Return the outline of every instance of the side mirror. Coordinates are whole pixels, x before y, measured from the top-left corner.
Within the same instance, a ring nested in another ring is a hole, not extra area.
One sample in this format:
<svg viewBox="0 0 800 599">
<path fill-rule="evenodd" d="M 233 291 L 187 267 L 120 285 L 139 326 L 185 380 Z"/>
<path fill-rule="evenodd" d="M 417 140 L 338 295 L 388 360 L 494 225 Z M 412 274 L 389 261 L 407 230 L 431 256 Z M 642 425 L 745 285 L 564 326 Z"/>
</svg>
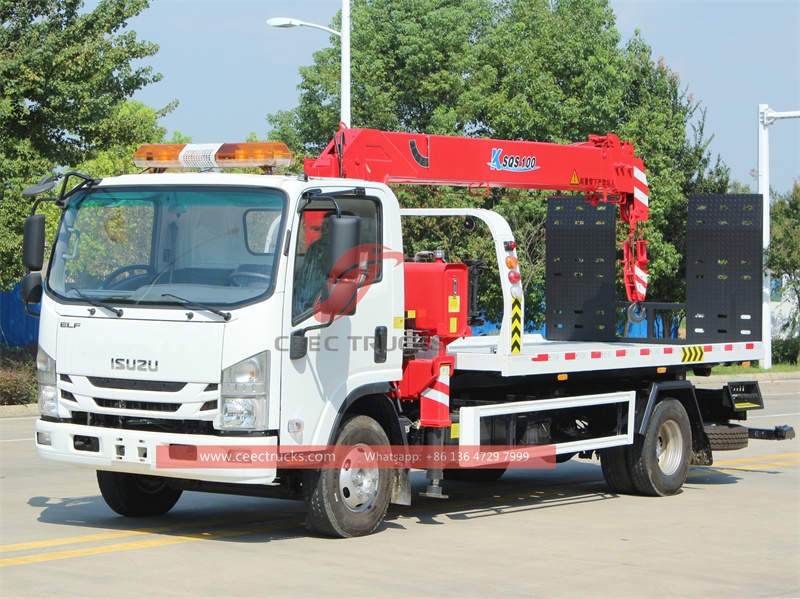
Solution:
<svg viewBox="0 0 800 599">
<path fill-rule="evenodd" d="M 26 304 L 31 303 L 35 304 L 41 302 L 42 296 L 42 278 L 39 272 L 29 273 L 22 279 L 20 287 L 21 297 Z"/>
<path fill-rule="evenodd" d="M 51 190 L 55 187 L 57 180 L 55 177 L 51 177 L 45 176 L 37 184 L 29 187 L 22 191 L 22 197 L 34 197 L 43 193 L 45 193 Z"/>
<path fill-rule="evenodd" d="M 330 217 L 326 269 L 328 280 L 321 296 L 320 312 L 332 319 L 346 315 L 350 316 L 355 314 L 359 283 L 362 279 L 363 272 L 358 249 L 361 237 L 361 218 L 353 216 L 343 216 L 339 218 Z"/>
<path fill-rule="evenodd" d="M 42 214 L 37 214 L 25 218 L 22 257 L 23 265 L 30 271 L 40 271 L 43 265 L 44 255 L 45 233 L 45 216 Z"/>
<path fill-rule="evenodd" d="M 308 338 L 305 337 L 305 329 L 293 331 L 290 337 L 290 355 L 289 353 L 290 360 L 296 360 L 305 357 L 308 351 Z"/>
<path fill-rule="evenodd" d="M 329 217 L 327 225 L 329 229 L 328 234 L 328 242 L 326 271 L 329 277 L 336 279 L 357 264 L 342 264 L 340 259 L 359 245 L 361 236 L 361 219 L 356 216 L 343 216 L 339 217 Z"/>
<path fill-rule="evenodd" d="M 327 322 L 292 332 L 290 338 L 290 360 L 297 360 L 307 356 L 309 343 L 305 335 L 307 331 L 325 328 L 331 325 L 337 316 L 354 314 L 360 274 L 357 252 L 361 236 L 361 218 L 354 216 L 340 216 L 327 218 L 328 235 L 326 245 L 325 272 L 328 280 L 322 291 L 319 304 L 315 305 L 315 310 L 328 317 Z"/>
</svg>

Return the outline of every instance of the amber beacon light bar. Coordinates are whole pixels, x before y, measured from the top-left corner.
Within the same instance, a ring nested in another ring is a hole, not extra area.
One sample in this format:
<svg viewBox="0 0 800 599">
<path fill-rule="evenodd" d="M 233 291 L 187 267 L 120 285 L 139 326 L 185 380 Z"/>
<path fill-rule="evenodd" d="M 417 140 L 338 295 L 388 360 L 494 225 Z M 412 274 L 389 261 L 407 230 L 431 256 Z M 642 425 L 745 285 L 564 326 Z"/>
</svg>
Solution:
<svg viewBox="0 0 800 599">
<path fill-rule="evenodd" d="M 260 168 L 268 170 L 290 166 L 294 157 L 284 142 L 250 142 L 246 143 L 171 144 L 148 144 L 140 146 L 134 154 L 134 163 L 137 167 L 154 169 L 177 168 L 187 169 L 196 168 Z"/>
</svg>

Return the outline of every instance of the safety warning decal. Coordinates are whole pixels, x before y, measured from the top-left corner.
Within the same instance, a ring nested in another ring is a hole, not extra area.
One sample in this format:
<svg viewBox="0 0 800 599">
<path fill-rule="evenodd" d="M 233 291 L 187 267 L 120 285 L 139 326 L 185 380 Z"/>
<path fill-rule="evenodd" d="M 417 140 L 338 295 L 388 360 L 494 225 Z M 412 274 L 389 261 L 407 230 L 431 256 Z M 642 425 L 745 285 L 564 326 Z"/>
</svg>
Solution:
<svg viewBox="0 0 800 599">
<path fill-rule="evenodd" d="M 517 354 L 521 353 L 522 341 L 522 301 L 518 298 L 512 298 L 511 323 L 511 354 Z"/>
<path fill-rule="evenodd" d="M 693 346 L 689 347 L 685 347 L 681 348 L 681 362 L 685 363 L 688 362 L 698 362 L 704 360 L 704 348 L 701 346 Z"/>
</svg>

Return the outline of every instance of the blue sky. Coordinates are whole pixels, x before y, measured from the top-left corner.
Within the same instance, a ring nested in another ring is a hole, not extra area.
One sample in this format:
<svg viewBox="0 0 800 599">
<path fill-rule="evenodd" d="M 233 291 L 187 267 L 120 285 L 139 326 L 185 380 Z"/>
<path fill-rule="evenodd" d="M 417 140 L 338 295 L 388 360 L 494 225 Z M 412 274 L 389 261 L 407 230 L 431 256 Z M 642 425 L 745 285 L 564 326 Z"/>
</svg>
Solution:
<svg viewBox="0 0 800 599">
<path fill-rule="evenodd" d="M 159 44 L 160 50 L 149 62 L 165 79 L 137 93 L 136 98 L 158 109 L 177 98 L 181 105 L 161 122 L 171 132 L 177 130 L 199 142 L 242 141 L 251 130 L 263 137 L 267 131 L 266 114 L 293 108 L 298 98 L 299 66 L 311 64 L 313 52 L 331 43 L 327 33 L 309 28 L 277 29 L 267 26 L 265 20 L 278 15 L 328 25 L 342 4 L 340 0 L 152 0 L 150 7 L 130 23 L 140 38 Z M 638 28 L 654 53 L 680 75 L 682 84 L 707 110 L 706 133 L 714 135 L 711 150 L 722 157 L 737 180 L 757 186 L 749 173 L 757 167 L 757 108 L 761 102 L 780 112 L 800 110 L 800 0 L 768 1 L 691 1 L 611 0 L 623 42 Z M 780 120 L 770 127 L 770 183 L 775 190 L 785 192 L 800 175 L 800 119 Z M 97 3 L 88 1 L 87 9 Z"/>
</svg>

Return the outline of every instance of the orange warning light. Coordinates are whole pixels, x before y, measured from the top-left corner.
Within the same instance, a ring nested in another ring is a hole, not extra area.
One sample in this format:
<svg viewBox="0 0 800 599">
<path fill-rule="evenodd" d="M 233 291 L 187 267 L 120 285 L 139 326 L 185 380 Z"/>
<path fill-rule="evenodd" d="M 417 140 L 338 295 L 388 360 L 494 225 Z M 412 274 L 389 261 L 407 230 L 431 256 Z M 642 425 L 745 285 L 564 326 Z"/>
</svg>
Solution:
<svg viewBox="0 0 800 599">
<path fill-rule="evenodd" d="M 289 167 L 293 160 L 293 156 L 284 142 L 249 142 L 247 143 L 184 144 L 147 144 L 140 146 L 134 154 L 134 164 L 141 168 L 248 168 L 254 167 L 263 168 Z"/>
</svg>

